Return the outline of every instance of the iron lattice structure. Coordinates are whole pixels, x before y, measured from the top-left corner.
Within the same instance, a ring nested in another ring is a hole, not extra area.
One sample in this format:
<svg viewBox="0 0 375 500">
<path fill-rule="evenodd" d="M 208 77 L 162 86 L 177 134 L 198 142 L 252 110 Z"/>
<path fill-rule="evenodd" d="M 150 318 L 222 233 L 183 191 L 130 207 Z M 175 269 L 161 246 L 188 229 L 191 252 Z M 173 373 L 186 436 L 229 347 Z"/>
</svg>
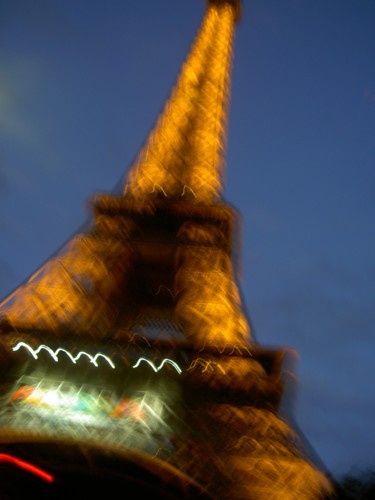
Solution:
<svg viewBox="0 0 375 500">
<path fill-rule="evenodd" d="M 197 35 L 170 96 L 151 133 L 118 189 L 109 194 L 96 194 L 92 199 L 93 219 L 39 269 L 0 304 L 0 322 L 3 376 L 1 423 L 5 435 L 26 433 L 36 439 L 84 440 L 119 450 L 148 470 L 156 470 L 166 484 L 182 478 L 179 495 L 192 496 L 190 486 L 209 498 L 300 499 L 322 498 L 330 493 L 330 481 L 310 457 L 299 434 L 280 413 L 289 356 L 288 350 L 265 350 L 255 342 L 242 304 L 233 262 L 233 238 L 238 220 L 235 210 L 222 199 L 224 162 L 234 27 L 240 14 L 240 0 L 210 0 Z"/>
</svg>

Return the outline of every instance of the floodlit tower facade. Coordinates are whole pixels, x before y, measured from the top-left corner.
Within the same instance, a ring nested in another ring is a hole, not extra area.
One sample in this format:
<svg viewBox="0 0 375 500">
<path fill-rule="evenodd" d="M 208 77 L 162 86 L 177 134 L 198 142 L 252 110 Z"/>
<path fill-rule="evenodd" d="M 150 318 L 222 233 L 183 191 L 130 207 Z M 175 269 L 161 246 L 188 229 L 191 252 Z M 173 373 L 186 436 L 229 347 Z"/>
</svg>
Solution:
<svg viewBox="0 0 375 500">
<path fill-rule="evenodd" d="M 151 133 L 117 189 L 111 193 L 94 195 L 91 201 L 93 219 L 0 304 L 0 331 L 3 385 L 0 418 L 2 436 L 25 436 L 29 439 L 97 445 L 123 457 L 141 489 L 152 483 L 155 490 L 164 492 L 164 497 L 240 499 L 319 499 L 330 494 L 330 482 L 305 449 L 300 435 L 280 413 L 289 358 L 288 350 L 265 350 L 255 342 L 242 304 L 233 261 L 233 238 L 239 221 L 235 210 L 223 200 L 223 176 L 234 28 L 241 14 L 241 0 L 208 0 L 204 19 L 170 96 Z"/>
</svg>

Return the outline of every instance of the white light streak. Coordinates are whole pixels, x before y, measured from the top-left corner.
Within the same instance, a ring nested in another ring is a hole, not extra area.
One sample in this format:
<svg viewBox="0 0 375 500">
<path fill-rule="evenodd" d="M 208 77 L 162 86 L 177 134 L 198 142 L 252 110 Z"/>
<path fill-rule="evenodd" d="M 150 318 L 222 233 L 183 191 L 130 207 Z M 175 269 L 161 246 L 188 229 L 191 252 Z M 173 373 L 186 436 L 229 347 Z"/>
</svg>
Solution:
<svg viewBox="0 0 375 500">
<path fill-rule="evenodd" d="M 184 196 L 187 188 L 188 189 L 189 189 L 196 199 L 196 195 L 194 191 L 190 186 L 186 185 L 185 186 L 184 184 L 183 189 L 181 196 Z"/>
<path fill-rule="evenodd" d="M 156 187 L 158 187 L 163 193 L 165 197 L 168 197 L 162 186 L 158 184 L 154 183 L 153 188 L 153 189 L 150 193 L 150 194 L 156 192 Z"/>
<path fill-rule="evenodd" d="M 214 369 L 217 368 L 225 375 L 227 374 L 220 364 L 214 361 L 207 360 L 203 358 L 196 358 L 191 364 L 187 371 L 195 369 L 198 365 L 202 366 L 203 367 L 202 374 L 210 369 L 212 373 L 216 370 Z"/>
<path fill-rule="evenodd" d="M 95 367 L 99 367 L 97 362 L 98 358 L 103 358 L 114 370 L 115 366 L 111 359 L 101 353 L 98 353 L 94 356 L 84 351 L 80 351 L 77 355 L 73 356 L 70 352 L 63 348 L 59 348 L 54 351 L 48 346 L 43 344 L 36 349 L 34 349 L 28 344 L 24 342 L 20 342 L 11 349 L 14 351 L 18 351 L 23 346 L 32 355 L 34 359 L 38 359 L 38 354 L 43 350 L 47 351 L 55 362 L 59 362 L 58 354 L 63 351 L 75 365 L 82 356 L 86 356 Z M 183 371 L 176 362 L 168 358 L 164 358 L 161 363 L 157 366 L 147 358 L 141 357 L 132 368 L 137 368 L 143 360 L 145 362 L 156 372 L 160 371 L 166 363 L 170 364 L 180 375 Z"/>
<path fill-rule="evenodd" d="M 42 350 L 46 350 L 50 355 L 55 362 L 58 362 L 58 353 L 62 352 L 66 353 L 70 360 L 75 364 L 81 356 L 86 356 L 92 364 L 96 367 L 98 367 L 97 358 L 102 357 L 114 370 L 115 366 L 113 363 L 108 357 L 101 353 L 97 353 L 95 357 L 84 351 L 80 351 L 75 357 L 68 351 L 62 348 L 58 348 L 55 352 L 49 346 L 42 344 L 35 351 L 31 346 L 24 342 L 19 342 L 16 346 L 12 348 L 13 351 L 17 351 L 22 347 L 26 348 L 34 358 L 34 359 L 38 359 L 38 353 Z"/>
<path fill-rule="evenodd" d="M 167 363 L 173 366 L 180 375 L 182 371 L 178 364 L 172 360 L 171 360 L 167 358 L 163 359 L 163 360 L 158 367 L 155 366 L 153 362 L 146 358 L 142 357 L 141 357 L 133 367 L 133 368 L 137 368 L 140 364 L 143 360 L 144 361 L 150 365 L 155 372 L 157 372 L 162 369 L 163 365 Z"/>
<path fill-rule="evenodd" d="M 245 351 L 252 357 L 253 355 L 248 347 L 242 344 L 238 345 L 239 344 L 227 343 L 225 344 L 220 346 L 216 344 L 212 346 L 216 348 L 220 354 L 223 354 L 226 349 L 228 349 L 228 347 L 232 347 L 232 350 L 227 354 L 232 356 L 235 351 L 237 351 L 242 357 L 243 353 L 243 349 Z M 204 352 L 206 347 L 206 343 L 205 341 L 200 350 L 200 352 Z"/>
</svg>

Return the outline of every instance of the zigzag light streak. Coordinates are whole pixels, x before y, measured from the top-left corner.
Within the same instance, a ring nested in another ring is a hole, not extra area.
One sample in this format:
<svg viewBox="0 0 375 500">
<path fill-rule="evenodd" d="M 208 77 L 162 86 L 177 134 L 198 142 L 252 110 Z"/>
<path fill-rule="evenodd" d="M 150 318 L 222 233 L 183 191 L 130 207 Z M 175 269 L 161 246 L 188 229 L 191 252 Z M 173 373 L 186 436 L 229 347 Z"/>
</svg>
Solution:
<svg viewBox="0 0 375 500">
<path fill-rule="evenodd" d="M 202 373 L 210 370 L 211 372 L 215 372 L 215 367 L 219 369 L 222 373 L 222 374 L 226 375 L 225 371 L 219 363 L 212 361 L 207 360 L 203 358 L 196 358 L 191 364 L 187 371 L 195 369 L 198 365 L 203 366 Z"/>
<path fill-rule="evenodd" d="M 57 356 L 59 352 L 65 352 L 72 362 L 75 364 L 78 359 L 82 356 L 86 356 L 95 367 L 98 367 L 97 360 L 100 357 L 104 358 L 110 366 L 114 369 L 116 367 L 113 363 L 108 357 L 101 353 L 97 353 L 94 357 L 88 353 L 84 351 L 80 351 L 75 357 L 69 352 L 62 348 L 58 348 L 55 352 L 49 347 L 45 345 L 40 345 L 35 351 L 31 346 L 24 342 L 19 342 L 16 346 L 11 349 L 14 351 L 20 350 L 20 347 L 24 347 L 30 352 L 34 359 L 38 359 L 38 353 L 42 350 L 46 350 L 54 360 L 56 362 L 58 362 L 58 356 Z"/>
<path fill-rule="evenodd" d="M 43 344 L 36 349 L 34 349 L 28 344 L 24 342 L 19 342 L 16 346 L 11 349 L 14 351 L 18 351 L 22 347 L 26 348 L 30 353 L 34 359 L 38 359 L 38 355 L 41 350 L 46 350 L 55 362 L 59 362 L 58 355 L 59 352 L 64 352 L 75 365 L 81 356 L 86 356 L 95 367 L 98 367 L 97 359 L 100 357 L 104 358 L 110 366 L 114 369 L 115 365 L 108 357 L 101 353 L 97 353 L 95 357 L 84 351 L 80 351 L 75 357 L 68 351 L 62 348 L 59 348 L 54 351 L 48 346 Z M 151 361 L 141 356 L 133 367 L 133 368 L 137 368 L 143 360 L 150 365 L 155 372 L 160 371 L 166 363 L 170 364 L 180 375 L 182 371 L 178 364 L 172 360 L 167 358 L 163 359 L 161 363 L 157 366 Z"/>
<path fill-rule="evenodd" d="M 180 375 L 182 371 L 178 364 L 172 360 L 171 360 L 167 358 L 163 359 L 163 360 L 158 367 L 155 366 L 153 362 L 147 359 L 148 358 L 141 357 L 133 367 L 133 368 L 137 368 L 140 364 L 143 360 L 144 361 L 150 365 L 155 372 L 157 372 L 163 367 L 165 363 L 168 363 L 172 365 Z"/>
</svg>

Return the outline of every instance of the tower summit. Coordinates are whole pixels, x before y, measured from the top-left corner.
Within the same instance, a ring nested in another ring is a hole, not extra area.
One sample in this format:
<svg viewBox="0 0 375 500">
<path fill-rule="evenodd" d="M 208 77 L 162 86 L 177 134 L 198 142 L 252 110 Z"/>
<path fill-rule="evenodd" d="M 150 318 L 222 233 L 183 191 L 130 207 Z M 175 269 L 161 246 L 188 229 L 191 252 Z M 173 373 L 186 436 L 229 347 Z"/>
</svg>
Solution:
<svg viewBox="0 0 375 500">
<path fill-rule="evenodd" d="M 184 63 L 174 88 L 165 106 L 129 174 L 124 191 L 129 193 L 133 198 L 144 199 L 156 191 L 161 192 L 165 197 L 179 199 L 185 195 L 184 188 L 201 203 L 209 204 L 221 197 L 223 189 L 223 174 L 228 104 L 230 92 L 230 79 L 235 21 L 239 11 L 239 1 L 229 1 L 212 0 L 207 3 L 207 12 L 192 48 Z"/>
<path fill-rule="evenodd" d="M 75 465 L 84 463 L 92 478 L 103 473 L 103 465 L 120 475 L 126 487 L 161 498 L 270 499 L 317 499 L 329 495 L 330 483 L 301 437 L 281 412 L 289 352 L 265 349 L 255 342 L 243 306 L 233 266 L 233 235 L 237 222 L 237 212 L 223 200 L 225 154 L 234 28 L 241 14 L 241 0 L 208 0 L 204 19 L 167 102 L 139 153 L 114 192 L 96 194 L 91 201 L 93 219 L 0 304 L 0 339 L 3 384 L 1 388 L 0 437 L 10 450 L 29 456 L 33 453 L 58 476 L 61 483 L 70 481 L 62 464 L 67 457 Z M 59 447 L 51 462 L 51 445 Z"/>
</svg>

